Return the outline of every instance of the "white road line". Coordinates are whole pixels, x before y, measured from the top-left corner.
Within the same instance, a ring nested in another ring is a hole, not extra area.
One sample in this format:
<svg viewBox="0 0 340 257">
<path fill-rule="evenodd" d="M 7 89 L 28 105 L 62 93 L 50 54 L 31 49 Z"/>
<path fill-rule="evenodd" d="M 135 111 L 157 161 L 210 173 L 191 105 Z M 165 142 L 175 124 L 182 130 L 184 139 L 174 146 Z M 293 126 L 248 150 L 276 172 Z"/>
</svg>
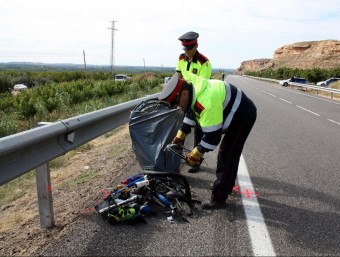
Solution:
<svg viewBox="0 0 340 257">
<path fill-rule="evenodd" d="M 242 201 L 245 212 L 247 223 L 249 233 L 252 245 L 253 255 L 256 256 L 277 256 L 274 249 L 264 220 L 259 204 L 255 195 L 253 195 L 249 198 L 244 194 L 242 194 Z M 242 193 L 247 190 L 254 193 L 254 190 L 245 161 L 244 160 L 243 155 L 241 155 L 238 172 L 238 184 Z"/>
<path fill-rule="evenodd" d="M 275 95 L 270 93 L 266 93 L 269 95 L 273 96 L 274 97 L 278 97 Z"/>
<path fill-rule="evenodd" d="M 291 104 L 293 103 L 282 98 L 278 98 L 278 99 L 287 103 Z"/>
<path fill-rule="evenodd" d="M 298 105 L 296 105 L 297 107 L 311 113 L 317 116 L 321 116 L 319 114 L 304 108 Z"/>
<path fill-rule="evenodd" d="M 338 125 L 340 125 L 340 123 L 335 121 L 331 119 L 327 119 L 330 121 Z"/>
</svg>

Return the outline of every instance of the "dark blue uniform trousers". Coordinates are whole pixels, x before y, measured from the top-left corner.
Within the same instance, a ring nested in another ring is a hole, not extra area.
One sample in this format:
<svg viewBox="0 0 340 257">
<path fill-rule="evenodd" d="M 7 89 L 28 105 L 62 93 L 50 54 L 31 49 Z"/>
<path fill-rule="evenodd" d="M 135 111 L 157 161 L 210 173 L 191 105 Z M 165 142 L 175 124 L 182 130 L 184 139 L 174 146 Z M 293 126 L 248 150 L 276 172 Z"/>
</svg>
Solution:
<svg viewBox="0 0 340 257">
<path fill-rule="evenodd" d="M 219 150 L 217 160 L 216 179 L 214 182 L 212 190 L 212 198 L 216 201 L 225 201 L 228 197 L 234 187 L 238 169 L 240 157 L 245 143 L 248 136 L 256 120 L 257 110 L 253 102 L 242 92 L 242 98 L 239 107 L 235 113 L 231 123 L 225 132 L 219 147 Z"/>
</svg>

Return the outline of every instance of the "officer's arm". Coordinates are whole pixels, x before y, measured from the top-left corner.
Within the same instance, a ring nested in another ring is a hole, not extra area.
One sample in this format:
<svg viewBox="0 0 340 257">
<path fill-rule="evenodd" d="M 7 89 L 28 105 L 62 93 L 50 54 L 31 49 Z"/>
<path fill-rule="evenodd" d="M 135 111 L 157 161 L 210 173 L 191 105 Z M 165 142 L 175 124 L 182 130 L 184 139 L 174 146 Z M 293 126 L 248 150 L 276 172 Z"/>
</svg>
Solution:
<svg viewBox="0 0 340 257">
<path fill-rule="evenodd" d="M 196 122 L 195 121 L 191 121 L 191 117 L 189 113 L 191 112 L 187 112 L 185 117 L 175 137 L 172 142 L 173 144 L 182 145 L 187 135 L 191 132 L 192 122 Z"/>
<path fill-rule="evenodd" d="M 196 121 L 194 117 L 194 114 L 190 111 L 188 111 L 185 115 L 185 116 L 179 130 L 186 134 L 189 134 L 191 132 L 191 128 L 196 126 Z"/>
<path fill-rule="evenodd" d="M 197 147 L 199 151 L 203 153 L 215 150 L 215 149 L 218 145 L 221 139 L 222 133 L 222 129 L 217 130 L 212 132 L 204 132 L 201 140 L 198 144 Z"/>
<path fill-rule="evenodd" d="M 222 135 L 223 115 L 223 111 L 221 107 L 217 106 L 216 102 L 214 106 L 213 104 L 209 109 L 205 109 L 201 114 L 200 123 L 203 134 L 202 138 L 197 147 L 199 151 L 203 153 L 215 150 L 220 142 Z"/>
</svg>

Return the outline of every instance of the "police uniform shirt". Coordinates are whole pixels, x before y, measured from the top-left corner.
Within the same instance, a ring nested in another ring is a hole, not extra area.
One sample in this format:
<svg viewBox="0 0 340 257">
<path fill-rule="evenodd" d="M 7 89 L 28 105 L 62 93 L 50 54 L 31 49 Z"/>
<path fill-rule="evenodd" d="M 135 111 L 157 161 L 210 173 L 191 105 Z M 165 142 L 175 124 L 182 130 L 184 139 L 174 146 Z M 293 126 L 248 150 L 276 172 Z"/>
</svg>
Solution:
<svg viewBox="0 0 340 257">
<path fill-rule="evenodd" d="M 192 81 L 192 74 L 199 76 L 201 76 L 207 79 L 210 79 L 212 75 L 212 68 L 210 62 L 207 57 L 206 57 L 197 51 L 196 52 L 191 62 L 188 58 L 184 53 L 179 56 L 179 60 L 178 60 L 176 68 L 176 72 L 182 73 L 183 78 L 187 81 Z"/>
</svg>

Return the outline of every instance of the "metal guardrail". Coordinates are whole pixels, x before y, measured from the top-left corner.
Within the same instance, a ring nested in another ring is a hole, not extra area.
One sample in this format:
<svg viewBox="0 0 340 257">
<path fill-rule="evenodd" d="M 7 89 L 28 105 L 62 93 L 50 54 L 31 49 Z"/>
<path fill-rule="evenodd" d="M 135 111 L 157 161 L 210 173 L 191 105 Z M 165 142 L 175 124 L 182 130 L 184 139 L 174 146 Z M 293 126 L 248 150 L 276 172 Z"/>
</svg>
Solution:
<svg viewBox="0 0 340 257">
<path fill-rule="evenodd" d="M 157 98 L 159 94 L 152 95 L 89 113 L 53 123 L 49 123 L 43 126 L 5 137 L 0 138 L 0 186 L 36 168 L 36 177 L 38 197 L 38 201 L 41 227 L 49 228 L 54 226 L 53 204 L 51 190 L 50 174 L 48 162 L 53 159 L 60 156 L 101 135 L 128 122 L 129 121 L 130 113 L 138 104 L 149 99 Z"/>
<path fill-rule="evenodd" d="M 340 94 L 340 90 L 331 88 L 318 86 L 310 84 L 303 84 L 291 82 L 289 82 L 289 85 L 292 86 L 300 87 L 313 90 L 317 91 L 317 96 L 319 91 L 322 91 L 330 93 L 331 97 L 332 100 L 333 98 L 333 94 Z M 266 78 L 258 77 L 243 75 L 243 76 L 252 78 L 262 80 L 268 81 L 275 82 L 279 83 L 280 80 Z"/>
<path fill-rule="evenodd" d="M 332 100 L 333 98 L 333 94 L 340 94 L 340 90 L 331 88 L 318 86 L 309 84 L 290 83 L 289 83 L 291 85 L 304 88 L 307 89 L 305 90 L 309 89 L 317 91 L 317 96 L 318 94 L 318 92 L 321 91 L 330 93 L 331 97 Z"/>
</svg>

